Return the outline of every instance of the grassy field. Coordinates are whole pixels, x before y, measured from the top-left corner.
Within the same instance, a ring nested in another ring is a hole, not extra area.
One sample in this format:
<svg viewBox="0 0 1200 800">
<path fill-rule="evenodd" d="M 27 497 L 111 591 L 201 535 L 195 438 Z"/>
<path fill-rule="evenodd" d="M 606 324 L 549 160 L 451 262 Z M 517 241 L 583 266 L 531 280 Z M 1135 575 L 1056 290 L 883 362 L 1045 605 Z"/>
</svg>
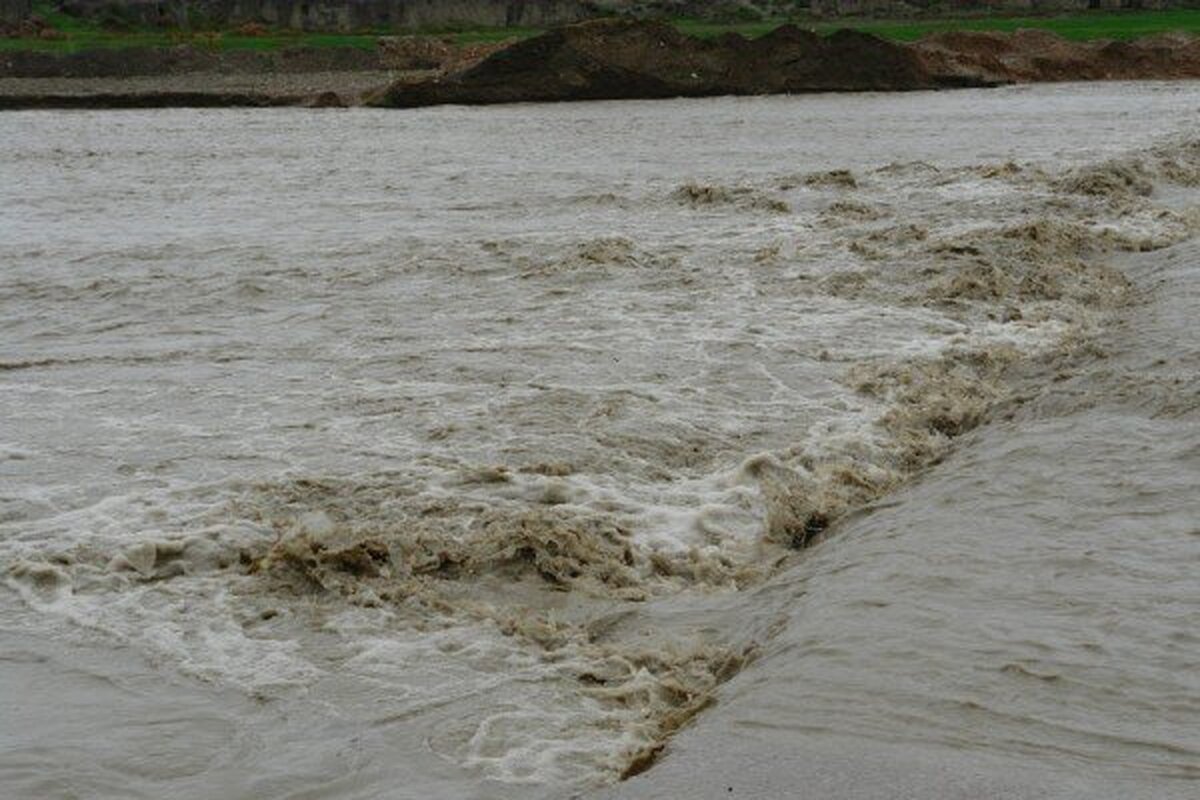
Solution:
<svg viewBox="0 0 1200 800">
<path fill-rule="evenodd" d="M 1200 34 L 1200 10 L 1146 12 L 1079 12 L 1071 14 L 1026 17 L 980 16 L 915 20 L 874 20 L 854 19 L 800 23 L 823 34 L 847 27 L 871 33 L 891 40 L 912 41 L 930 33 L 957 30 L 1013 31 L 1022 28 L 1037 28 L 1052 31 L 1066 38 L 1077 40 L 1102 39 L 1130 39 L 1149 34 L 1178 31 Z M 760 22 L 726 25 L 690 20 L 679 20 L 676 24 L 684 32 L 701 37 L 714 36 L 732 30 L 751 37 L 763 34 L 777 26 L 779 22 Z"/>
<path fill-rule="evenodd" d="M 793 20 L 796 24 L 826 33 L 846 26 L 898 41 L 912 41 L 932 32 L 952 30 L 986 30 L 1011 31 L 1020 28 L 1042 28 L 1071 39 L 1082 40 L 1103 38 L 1126 39 L 1154 33 L 1181 31 L 1200 34 L 1200 10 L 1134 12 L 1085 12 L 1048 16 L 1018 17 L 969 17 L 903 21 L 856 19 L 833 21 Z M 220 50 L 271 50 L 291 46 L 373 48 L 378 37 L 392 31 L 372 31 L 350 34 L 271 31 L 259 36 L 242 35 L 234 31 L 204 31 L 192 32 L 153 30 L 110 31 L 43 6 L 38 12 L 63 35 L 56 39 L 0 38 L 0 51 L 26 50 L 30 49 L 67 52 L 98 48 L 147 47 L 169 47 L 185 43 Z M 777 20 L 729 24 L 683 19 L 673 21 L 681 31 L 699 37 L 710 37 L 733 31 L 751 37 L 761 35 L 788 20 Z M 421 32 L 426 35 L 445 36 L 463 44 L 532 36 L 540 31 L 526 28 L 481 28 Z"/>
</svg>

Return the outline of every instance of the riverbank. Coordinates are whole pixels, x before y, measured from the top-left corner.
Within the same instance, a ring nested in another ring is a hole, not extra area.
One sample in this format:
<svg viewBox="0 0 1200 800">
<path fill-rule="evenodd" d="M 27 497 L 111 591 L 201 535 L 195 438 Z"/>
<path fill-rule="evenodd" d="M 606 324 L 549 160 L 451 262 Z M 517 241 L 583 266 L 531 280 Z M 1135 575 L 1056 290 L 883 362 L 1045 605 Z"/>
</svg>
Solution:
<svg viewBox="0 0 1200 800">
<path fill-rule="evenodd" d="M 381 71 L 324 71 L 305 73 L 229 74 L 213 73 L 194 73 L 174 75 L 90 78 L 0 78 L 0 109 L 73 108 L 237 107 L 319 106 L 336 107 L 361 103 L 365 96 L 396 78 L 396 73 Z"/>
<path fill-rule="evenodd" d="M 37 108 L 113 108 L 361 105 L 368 96 L 395 82 L 425 80 L 465 68 L 506 46 L 508 42 L 463 44 L 427 37 L 390 37 L 377 40 L 374 49 L 301 47 L 273 50 L 218 50 L 187 45 L 170 48 L 135 47 L 59 53 L 39 50 L 0 53 L 0 109 Z"/>
<path fill-rule="evenodd" d="M 622 20 L 597 20 L 563 28 L 517 43 L 454 75 L 418 81 L 399 81 L 367 102 L 373 106 L 404 107 L 455 104 L 478 105 L 522 101 L 551 101 L 809 93 L 835 91 L 900 91 L 993 86 L 1011 83 L 1096 80 L 1200 79 L 1200 38 L 1184 34 L 1156 36 L 1127 42 L 1071 42 L 1046 31 L 1018 31 L 1012 34 L 975 32 L 936 34 L 906 45 L 847 28 L 824 37 L 788 24 L 754 40 L 731 34 L 710 41 L 688 36 L 665 24 Z"/>
<path fill-rule="evenodd" d="M 297 49 L 274 52 L 171 50 L 102 50 L 69 54 L 22 52 L 0 57 L 0 110 L 51 108 L 100 108 L 321 106 L 336 107 L 359 105 L 405 108 L 450 104 L 485 105 L 500 103 L 806 93 L 840 91 L 908 91 L 1062 81 L 1200 79 L 1200 38 L 1184 33 L 1155 35 L 1129 41 L 1072 41 L 1043 30 L 1021 30 L 1011 33 L 961 31 L 932 34 L 908 44 L 845 28 L 826 37 L 788 24 L 753 39 L 732 32 L 717 38 L 690 37 L 667 23 L 606 19 L 565 26 L 529 39 L 469 45 L 411 37 L 379 40 L 376 51 Z"/>
</svg>

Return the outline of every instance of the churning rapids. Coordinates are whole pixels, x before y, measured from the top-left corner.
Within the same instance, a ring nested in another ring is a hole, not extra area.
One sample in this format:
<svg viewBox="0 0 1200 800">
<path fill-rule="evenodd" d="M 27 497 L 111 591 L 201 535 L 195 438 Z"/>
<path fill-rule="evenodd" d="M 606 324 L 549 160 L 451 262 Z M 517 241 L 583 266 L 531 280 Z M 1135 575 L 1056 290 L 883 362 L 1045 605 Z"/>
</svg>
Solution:
<svg viewBox="0 0 1200 800">
<path fill-rule="evenodd" d="M 1200 83 L 1044 85 L 987 91 L 388 111 L 186 111 L 4 114 L 0 123 L 0 536 L 0 795 L 16 798 L 993 797 L 1187 797 L 1200 790 L 1200 253 Z"/>
</svg>

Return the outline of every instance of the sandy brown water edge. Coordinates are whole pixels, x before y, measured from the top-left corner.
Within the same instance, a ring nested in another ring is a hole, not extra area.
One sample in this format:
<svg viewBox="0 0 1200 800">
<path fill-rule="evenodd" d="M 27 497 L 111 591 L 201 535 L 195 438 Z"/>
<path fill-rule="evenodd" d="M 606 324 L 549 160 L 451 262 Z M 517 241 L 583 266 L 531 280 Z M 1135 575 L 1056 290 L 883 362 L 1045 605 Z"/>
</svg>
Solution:
<svg viewBox="0 0 1200 800">
<path fill-rule="evenodd" d="M 308 106 L 353 104 L 368 92 L 375 91 L 397 77 L 395 72 L 371 70 L 294 73 L 216 73 L 206 72 L 118 77 L 72 77 L 0 78 L 0 109 L 79 108 L 175 108 Z"/>
<path fill-rule="evenodd" d="M 1137 574 L 1144 564 L 1183 564 L 1196 546 L 1196 501 L 1189 489 L 1198 461 L 1197 343 L 1178 329 L 1197 301 L 1200 248 L 1193 240 L 1150 254 L 1128 255 L 1120 266 L 1140 288 L 1139 297 L 1096 341 L 1106 357 L 1087 363 L 1051 363 L 1055 378 L 1013 411 L 974 432 L 948 459 L 899 493 L 847 519 L 835 539 L 823 543 L 754 594 L 757 608 L 776 602 L 790 622 L 753 665 L 724 685 L 715 708 L 675 738 L 653 770 L 593 795 L 608 800 L 656 797 L 827 798 L 890 800 L 897 798 L 1149 798 L 1169 800 L 1194 796 L 1200 763 L 1191 727 L 1196 708 L 1193 678 L 1183 676 L 1177 705 L 1140 716 L 1123 705 L 1128 698 L 1177 677 L 1148 651 L 1195 653 L 1195 636 L 1183 626 L 1159 626 L 1140 617 L 1146 606 L 1173 607 L 1180 623 L 1196 610 L 1185 568 L 1120 600 L 1105 588 L 1115 576 Z M 1135 620 L 1148 652 L 1114 670 L 1087 655 L 1121 649 L 1110 636 L 1113 620 Z M 935 557 L 921 567 L 907 557 L 914 546 Z M 1048 631 L 1066 632 L 1061 649 L 1046 646 Z M 906 593 L 917 584 L 931 590 L 922 602 Z M 932 636 L 954 641 L 953 648 L 926 647 Z M 933 707 L 958 709 L 931 724 Z M 1050 541 L 1049 556 L 1032 552 Z M 978 733 L 987 745 L 966 745 Z"/>
<path fill-rule="evenodd" d="M 1024 30 L 1013 33 L 955 32 L 932 35 L 909 45 L 846 29 L 825 37 L 787 24 L 755 40 L 732 34 L 709 40 L 692 38 L 663 23 L 623 20 L 597 20 L 559 28 L 494 51 L 489 48 L 443 54 L 420 70 L 425 63 L 408 52 L 383 52 L 348 63 L 294 59 L 282 65 L 243 59 L 192 64 L 187 58 L 133 59 L 142 66 L 128 73 L 115 69 L 111 53 L 76 53 L 59 59 L 41 54 L 30 64 L 11 58 L 0 69 L 0 109 L 321 106 L 423 107 L 448 104 L 483 105 L 503 103 L 879 91 L 905 91 L 1064 81 L 1200 79 L 1200 38 L 1183 34 L 1154 35 L 1127 42 L 1071 42 L 1044 31 Z"/>
</svg>

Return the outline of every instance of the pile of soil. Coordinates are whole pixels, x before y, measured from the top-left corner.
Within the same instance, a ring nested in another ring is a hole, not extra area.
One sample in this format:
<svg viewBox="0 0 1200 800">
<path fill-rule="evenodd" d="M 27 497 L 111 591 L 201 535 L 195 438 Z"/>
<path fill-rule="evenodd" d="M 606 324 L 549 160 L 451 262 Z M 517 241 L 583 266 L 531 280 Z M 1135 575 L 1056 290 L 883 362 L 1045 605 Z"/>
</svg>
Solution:
<svg viewBox="0 0 1200 800">
<path fill-rule="evenodd" d="M 1107 41 L 1072 42 L 1050 32 L 1039 30 L 1019 30 L 1011 34 L 963 31 L 934 34 L 910 45 L 927 70 L 934 75 L 993 83 L 1100 80 L 1143 80 L 1200 78 L 1200 38 L 1183 34 L 1155 35 L 1131 41 Z"/>
<path fill-rule="evenodd" d="M 512 102 L 740 95 L 825 91 L 912 90 L 987 83 L 969 76 L 932 74 L 918 55 L 908 48 L 861 32 L 845 30 L 823 37 L 787 24 L 755 40 L 731 33 L 711 40 L 692 39 L 665 23 L 617 19 L 602 19 L 559 28 L 513 45 L 456 74 L 422 82 L 398 82 L 371 101 L 389 107 L 414 107 L 449 103 L 484 104 Z"/>
</svg>

